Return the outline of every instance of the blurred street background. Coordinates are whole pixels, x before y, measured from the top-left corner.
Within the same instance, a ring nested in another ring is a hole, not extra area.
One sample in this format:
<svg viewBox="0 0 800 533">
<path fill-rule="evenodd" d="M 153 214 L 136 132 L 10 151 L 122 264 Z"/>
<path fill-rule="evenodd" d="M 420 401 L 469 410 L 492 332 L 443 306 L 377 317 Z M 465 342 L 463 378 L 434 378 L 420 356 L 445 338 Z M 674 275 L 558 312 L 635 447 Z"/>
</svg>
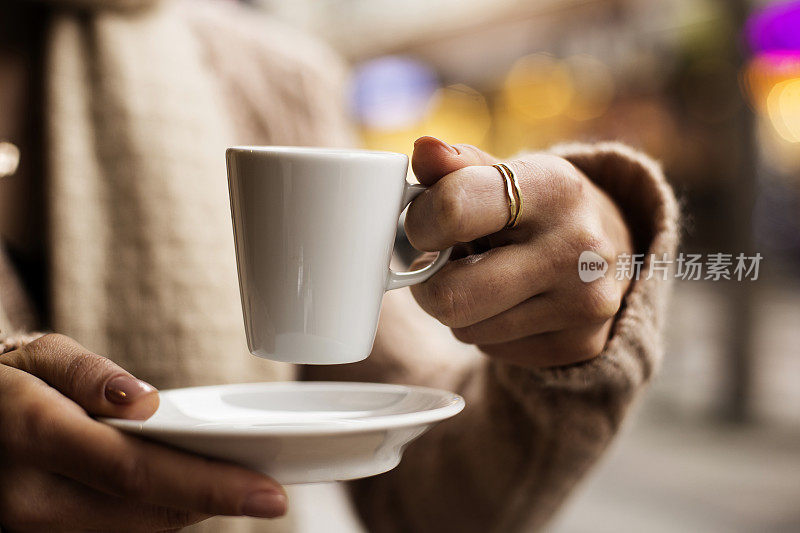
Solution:
<svg viewBox="0 0 800 533">
<path fill-rule="evenodd" d="M 604 462 L 576 494 L 551 529 L 557 532 L 611 531 L 800 532 L 800 1 L 752 2 L 741 0 L 298 0 L 252 0 L 255 5 L 329 42 L 352 65 L 351 108 L 366 147 L 410 153 L 417 135 L 434 135 L 452 143 L 471 143 L 505 157 L 567 141 L 622 140 L 660 159 L 682 202 L 686 214 L 683 253 L 759 253 L 763 256 L 758 281 L 684 281 L 676 286 L 662 372 Z"/>
</svg>

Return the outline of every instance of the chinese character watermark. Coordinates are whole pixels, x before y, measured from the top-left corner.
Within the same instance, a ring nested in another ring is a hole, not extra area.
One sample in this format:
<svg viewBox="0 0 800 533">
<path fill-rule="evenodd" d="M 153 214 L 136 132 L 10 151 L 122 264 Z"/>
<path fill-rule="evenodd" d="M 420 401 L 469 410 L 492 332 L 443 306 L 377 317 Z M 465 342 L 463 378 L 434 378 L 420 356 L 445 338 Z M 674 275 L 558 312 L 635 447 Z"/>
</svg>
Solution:
<svg viewBox="0 0 800 533">
<path fill-rule="evenodd" d="M 620 281 L 626 280 L 653 279 L 667 280 L 671 273 L 675 279 L 686 281 L 696 281 L 700 280 L 717 281 L 723 280 L 752 281 L 758 280 L 760 265 L 763 257 L 759 252 L 753 255 L 724 253 L 709 253 L 705 257 L 701 254 L 681 253 L 673 259 L 666 254 L 626 254 L 618 255 L 615 265 L 614 278 Z M 579 277 L 586 284 L 605 276 L 609 268 L 608 261 L 593 251 L 584 251 L 579 258 L 578 265 Z"/>
</svg>

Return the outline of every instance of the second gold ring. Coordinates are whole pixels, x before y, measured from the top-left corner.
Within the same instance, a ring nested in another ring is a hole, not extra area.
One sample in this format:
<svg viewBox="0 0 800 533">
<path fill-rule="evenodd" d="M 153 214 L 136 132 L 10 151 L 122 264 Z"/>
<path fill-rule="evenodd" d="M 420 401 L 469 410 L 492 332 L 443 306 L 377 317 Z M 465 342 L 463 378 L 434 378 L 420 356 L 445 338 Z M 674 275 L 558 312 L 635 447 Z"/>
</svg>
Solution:
<svg viewBox="0 0 800 533">
<path fill-rule="evenodd" d="M 505 190 L 508 198 L 509 208 L 509 217 L 505 228 L 512 228 L 517 226 L 521 218 L 523 203 L 520 187 L 515 174 L 507 165 L 500 163 L 493 165 L 500 173 L 504 180 Z"/>
</svg>

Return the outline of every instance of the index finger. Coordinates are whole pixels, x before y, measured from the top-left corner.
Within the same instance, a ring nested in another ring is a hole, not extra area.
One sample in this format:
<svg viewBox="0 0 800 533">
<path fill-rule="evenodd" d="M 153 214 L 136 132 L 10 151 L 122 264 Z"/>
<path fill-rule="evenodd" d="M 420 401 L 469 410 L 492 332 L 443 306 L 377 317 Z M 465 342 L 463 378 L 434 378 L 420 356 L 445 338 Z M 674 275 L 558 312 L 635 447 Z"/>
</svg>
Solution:
<svg viewBox="0 0 800 533">
<path fill-rule="evenodd" d="M 424 192 L 409 205 L 405 221 L 405 230 L 410 242 L 416 249 L 424 251 L 439 251 L 460 242 L 468 242 L 501 230 L 508 221 L 508 208 L 503 179 L 498 170 L 490 166 L 468 166 L 446 175 Z"/>
<path fill-rule="evenodd" d="M 82 407 L 91 415 L 120 418 L 143 419 L 149 418 L 158 408 L 159 398 L 155 388 L 136 378 L 107 358 L 91 352 L 72 339 L 63 335 L 48 334 L 4 356 L 2 363 L 37 377 Z"/>
<path fill-rule="evenodd" d="M 85 416 L 77 409 L 60 409 L 51 401 L 23 400 L 19 410 L 17 426 L 26 428 L 26 456 L 41 467 L 107 493 L 148 503 L 214 515 L 245 515 L 269 518 L 285 514 L 286 496 L 280 485 L 265 475 L 225 462 L 208 459 L 130 436 Z"/>
<path fill-rule="evenodd" d="M 509 219 L 509 200 L 504 179 L 499 170 L 491 166 L 470 166 L 455 171 L 445 176 L 418 197 L 409 207 L 405 222 L 406 232 L 411 243 L 415 248 L 425 251 L 440 250 L 460 242 L 467 242 L 505 230 Z M 542 154 L 505 163 L 514 173 L 519 186 L 523 203 L 520 222 L 514 232 L 522 228 L 533 229 L 545 225 L 551 216 L 571 198 L 573 186 L 579 185 L 579 175 L 569 163 L 558 157 Z"/>
</svg>

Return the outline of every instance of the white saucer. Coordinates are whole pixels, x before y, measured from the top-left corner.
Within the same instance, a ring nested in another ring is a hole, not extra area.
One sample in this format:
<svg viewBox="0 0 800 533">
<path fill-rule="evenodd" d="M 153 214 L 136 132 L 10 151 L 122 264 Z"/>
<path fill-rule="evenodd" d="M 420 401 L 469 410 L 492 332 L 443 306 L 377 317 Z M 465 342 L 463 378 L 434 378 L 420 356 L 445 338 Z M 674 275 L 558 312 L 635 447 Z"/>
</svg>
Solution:
<svg viewBox="0 0 800 533">
<path fill-rule="evenodd" d="M 440 421 L 456 415 L 464 408 L 464 399 L 453 393 L 422 387 L 364 383 L 317 382 L 281 382 L 198 387 L 160 391 L 160 407 L 151 418 L 145 421 L 106 419 L 101 420 L 122 430 L 204 455 L 235 462 L 266 473 L 283 484 L 309 483 L 353 479 L 375 475 L 392 469 L 398 464 L 405 446 Z"/>
</svg>

